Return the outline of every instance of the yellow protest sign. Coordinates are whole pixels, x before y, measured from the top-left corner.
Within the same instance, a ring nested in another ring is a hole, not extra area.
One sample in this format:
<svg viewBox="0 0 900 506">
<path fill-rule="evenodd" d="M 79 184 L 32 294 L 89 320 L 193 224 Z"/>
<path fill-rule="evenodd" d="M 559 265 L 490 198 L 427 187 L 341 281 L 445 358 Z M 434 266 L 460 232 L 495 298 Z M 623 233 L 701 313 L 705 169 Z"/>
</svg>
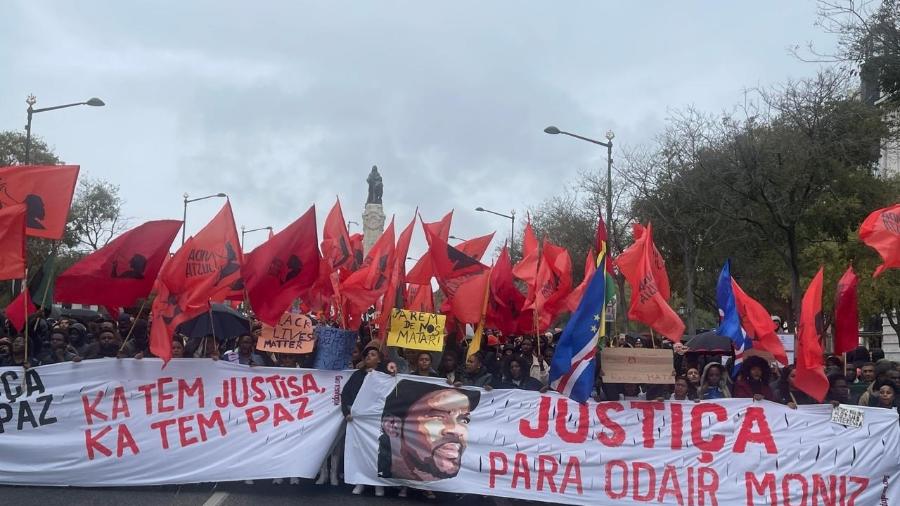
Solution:
<svg viewBox="0 0 900 506">
<path fill-rule="evenodd" d="M 316 339 L 312 322 L 307 315 L 293 313 L 284 313 L 278 324 L 274 327 L 263 324 L 261 333 L 257 341 L 256 349 L 260 351 L 297 354 L 311 353 L 314 348 Z"/>
<path fill-rule="evenodd" d="M 394 309 L 391 314 L 390 331 L 387 337 L 387 345 L 391 346 L 430 351 L 442 351 L 446 316 L 442 315 L 398 309 Z"/>
</svg>

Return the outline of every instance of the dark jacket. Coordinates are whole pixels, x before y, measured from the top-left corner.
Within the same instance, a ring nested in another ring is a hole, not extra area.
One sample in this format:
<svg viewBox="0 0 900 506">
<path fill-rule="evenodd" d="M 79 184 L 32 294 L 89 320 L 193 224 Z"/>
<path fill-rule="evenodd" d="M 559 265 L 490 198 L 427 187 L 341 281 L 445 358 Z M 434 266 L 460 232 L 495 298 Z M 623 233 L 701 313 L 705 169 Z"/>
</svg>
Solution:
<svg viewBox="0 0 900 506">
<path fill-rule="evenodd" d="M 472 375 L 465 372 L 456 379 L 465 386 L 473 386 L 482 388 L 487 385 L 492 385 L 494 376 L 488 371 L 486 367 L 482 366 L 478 372 Z"/>
<path fill-rule="evenodd" d="M 517 381 L 505 377 L 495 384 L 493 388 L 500 389 L 517 389 L 533 391 L 538 391 L 543 388 L 543 384 L 538 380 L 529 376 L 524 376 L 521 380 Z"/>
<path fill-rule="evenodd" d="M 754 381 L 750 379 L 740 378 L 736 383 L 734 389 L 734 398 L 752 398 L 757 394 L 761 394 L 767 400 L 774 402 L 776 401 L 774 393 L 769 385 L 763 381 Z"/>
</svg>

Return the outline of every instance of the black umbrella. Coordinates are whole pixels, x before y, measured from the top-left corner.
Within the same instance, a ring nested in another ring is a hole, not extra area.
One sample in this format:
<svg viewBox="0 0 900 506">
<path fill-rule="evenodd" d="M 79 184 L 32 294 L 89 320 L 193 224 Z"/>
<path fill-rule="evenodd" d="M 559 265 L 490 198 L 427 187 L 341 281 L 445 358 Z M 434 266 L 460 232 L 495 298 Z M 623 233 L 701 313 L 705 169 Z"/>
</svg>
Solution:
<svg viewBox="0 0 900 506">
<path fill-rule="evenodd" d="M 219 342 L 242 335 L 250 335 L 250 323 L 246 316 L 225 304 L 212 304 L 212 308 L 195 318 L 179 325 L 177 332 L 189 337 L 204 337 L 213 334 Z"/>
<path fill-rule="evenodd" d="M 689 349 L 688 351 L 694 353 L 725 355 L 730 355 L 732 352 L 732 343 L 731 339 L 725 336 L 718 335 L 715 331 L 708 331 L 691 337 L 683 342 Z"/>
</svg>

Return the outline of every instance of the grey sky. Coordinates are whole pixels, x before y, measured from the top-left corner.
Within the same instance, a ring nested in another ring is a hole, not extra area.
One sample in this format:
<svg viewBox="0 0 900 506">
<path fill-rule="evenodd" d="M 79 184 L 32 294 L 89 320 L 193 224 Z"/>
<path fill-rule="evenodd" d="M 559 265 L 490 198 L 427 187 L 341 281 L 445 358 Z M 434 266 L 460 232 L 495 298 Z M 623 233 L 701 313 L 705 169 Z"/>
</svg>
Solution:
<svg viewBox="0 0 900 506">
<path fill-rule="evenodd" d="M 583 168 L 602 167 L 606 152 L 572 139 L 546 136 L 541 130 L 549 124 L 601 139 L 607 128 L 615 130 L 617 145 L 634 146 L 647 141 L 662 128 L 668 109 L 692 105 L 711 112 L 730 108 L 741 99 L 744 88 L 812 75 L 818 68 L 789 56 L 786 47 L 811 41 L 828 48 L 832 40 L 815 27 L 814 2 L 553 2 L 507 1 L 402 2 L 56 1 L 21 0 L 0 4 L 0 129 L 21 129 L 25 120 L 25 96 L 34 92 L 41 107 L 99 96 L 109 104 L 103 109 L 78 108 L 36 115 L 33 131 L 49 142 L 66 162 L 81 164 L 83 173 L 120 183 L 128 214 L 137 223 L 149 219 L 181 217 L 181 193 L 196 195 L 225 191 L 231 196 L 238 225 L 284 227 L 315 202 L 320 224 L 338 194 L 348 220 L 359 221 L 366 193 L 365 178 L 372 164 L 378 165 L 384 177 L 386 214 L 397 213 L 398 233 L 417 206 L 428 221 L 455 207 L 454 234 L 467 238 L 497 230 L 499 243 L 509 235 L 507 221 L 472 211 L 477 206 L 518 213 L 557 192 Z M 215 200 L 191 205 L 187 233 L 194 232 L 219 209 Z M 265 238 L 261 233 L 248 237 L 248 250 Z M 411 255 L 423 250 L 420 231 Z"/>
</svg>

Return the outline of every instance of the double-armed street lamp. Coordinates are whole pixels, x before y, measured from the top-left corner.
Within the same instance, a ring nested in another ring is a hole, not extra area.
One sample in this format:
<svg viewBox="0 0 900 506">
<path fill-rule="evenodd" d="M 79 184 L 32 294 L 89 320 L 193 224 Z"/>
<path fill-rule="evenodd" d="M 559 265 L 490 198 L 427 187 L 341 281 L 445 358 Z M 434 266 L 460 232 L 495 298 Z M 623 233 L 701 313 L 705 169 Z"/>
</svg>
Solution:
<svg viewBox="0 0 900 506">
<path fill-rule="evenodd" d="M 29 95 L 25 101 L 28 105 L 27 112 L 27 123 L 25 127 L 26 132 L 25 147 L 25 165 L 30 165 L 30 161 L 32 120 L 34 114 L 44 112 L 83 105 L 97 107 L 106 105 L 101 99 L 95 97 L 91 98 L 86 101 L 36 109 L 33 107 L 37 100 L 34 95 Z"/>
<path fill-rule="evenodd" d="M 219 193 L 191 199 L 188 193 L 183 194 L 184 209 L 182 231 L 182 239 L 181 243 L 184 244 L 186 237 L 186 225 L 187 207 L 189 203 L 195 202 L 207 199 L 214 198 L 227 198 L 227 195 L 224 193 Z"/>
<path fill-rule="evenodd" d="M 267 226 L 251 229 L 246 229 L 246 227 L 242 225 L 241 228 L 241 248 L 243 252 L 244 246 L 244 238 L 246 234 L 250 233 L 264 230 L 273 231 L 273 226 Z"/>
<path fill-rule="evenodd" d="M 607 176 L 606 221 L 611 228 L 612 218 L 612 186 L 611 169 L 613 160 L 612 155 L 613 142 L 614 134 L 612 130 L 608 130 L 605 135 L 607 142 L 603 142 L 561 130 L 554 126 L 549 126 L 543 130 L 545 133 L 554 135 L 561 134 L 576 138 L 588 142 L 608 148 L 607 149 Z"/>
</svg>

